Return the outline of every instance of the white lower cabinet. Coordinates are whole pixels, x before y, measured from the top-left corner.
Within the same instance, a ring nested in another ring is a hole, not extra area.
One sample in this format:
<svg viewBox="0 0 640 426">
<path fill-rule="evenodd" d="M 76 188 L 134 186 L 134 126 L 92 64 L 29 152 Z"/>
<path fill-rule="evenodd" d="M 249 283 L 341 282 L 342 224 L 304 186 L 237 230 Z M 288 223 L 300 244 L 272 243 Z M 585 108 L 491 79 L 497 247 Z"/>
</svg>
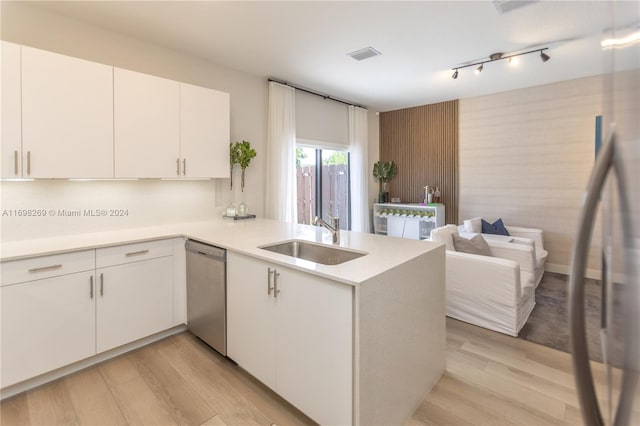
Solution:
<svg viewBox="0 0 640 426">
<path fill-rule="evenodd" d="M 1 263 L 2 285 L 0 289 L 1 311 L 1 387 L 5 387 L 91 356 L 95 354 L 95 295 L 94 250 Z"/>
<path fill-rule="evenodd" d="M 173 321 L 173 240 L 160 240 L 147 242 L 115 246 L 96 250 L 97 309 L 96 348 L 98 353 L 108 350 L 172 327 Z"/>
<path fill-rule="evenodd" d="M 4 388 L 117 347 L 174 327 L 174 287 L 173 240 L 154 241 L 4 262 L 0 264 L 1 272 L 0 302 L 1 306 L 0 387 Z"/>
<path fill-rule="evenodd" d="M 98 353 L 111 349 L 172 327 L 173 323 L 173 271 L 172 256 L 158 258 L 95 270 L 98 284 L 97 306 L 96 349 Z"/>
<path fill-rule="evenodd" d="M 228 251 L 227 274 L 228 356 L 250 373 L 314 420 L 322 424 L 352 424 L 353 382 L 352 368 L 353 358 L 353 287 Z"/>
</svg>

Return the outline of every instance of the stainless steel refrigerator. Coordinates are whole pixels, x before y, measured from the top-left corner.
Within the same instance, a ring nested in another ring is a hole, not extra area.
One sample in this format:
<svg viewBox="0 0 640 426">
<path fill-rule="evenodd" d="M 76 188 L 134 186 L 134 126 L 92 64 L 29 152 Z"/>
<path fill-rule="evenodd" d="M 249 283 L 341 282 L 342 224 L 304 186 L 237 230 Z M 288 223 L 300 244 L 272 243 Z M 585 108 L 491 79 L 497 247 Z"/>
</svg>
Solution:
<svg viewBox="0 0 640 426">
<path fill-rule="evenodd" d="M 588 425 L 640 425 L 640 207 L 640 1 L 613 1 L 609 3 L 610 25 L 600 29 L 602 36 L 601 44 L 604 67 L 604 90 L 602 114 L 602 144 L 598 152 L 585 196 L 577 237 L 575 242 L 569 284 L 569 304 L 572 354 L 577 391 L 584 423 Z M 600 336 L 605 367 L 599 368 L 595 382 L 587 347 L 587 339 L 593 339 L 594 335 L 586 336 L 584 307 L 585 299 L 584 287 L 586 262 L 592 234 L 599 213 L 602 226 L 602 263 Z"/>
</svg>

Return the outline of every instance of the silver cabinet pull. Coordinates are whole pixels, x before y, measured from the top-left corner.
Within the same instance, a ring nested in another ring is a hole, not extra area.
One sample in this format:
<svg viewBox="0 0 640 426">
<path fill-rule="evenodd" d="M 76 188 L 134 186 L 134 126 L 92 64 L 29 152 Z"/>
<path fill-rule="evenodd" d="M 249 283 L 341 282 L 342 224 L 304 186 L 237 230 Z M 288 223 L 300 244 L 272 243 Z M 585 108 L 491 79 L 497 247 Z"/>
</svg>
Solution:
<svg viewBox="0 0 640 426">
<path fill-rule="evenodd" d="M 183 175 L 186 175 L 186 159 L 187 158 L 183 159 Z"/>
<path fill-rule="evenodd" d="M 100 275 L 100 296 L 103 296 L 104 294 L 104 275 L 102 272 Z"/>
<path fill-rule="evenodd" d="M 94 297 L 94 278 L 92 274 L 90 277 L 90 299 L 93 299 Z"/>
<path fill-rule="evenodd" d="M 33 268 L 28 270 L 29 273 L 36 273 L 54 270 L 62 268 L 62 264 L 55 264 L 57 265 L 52 265 L 43 267 Z"/>
<path fill-rule="evenodd" d="M 274 268 L 274 281 L 273 279 L 274 285 L 274 298 L 277 298 L 280 291 L 278 288 L 278 278 L 280 274 Z"/>
<path fill-rule="evenodd" d="M 268 295 L 271 295 L 271 291 L 274 289 L 271 285 L 271 276 L 273 272 L 275 275 L 275 268 L 273 271 L 269 266 L 268 271 L 267 281 L 268 283 Z"/>
<path fill-rule="evenodd" d="M 18 158 L 19 154 L 17 150 L 15 150 L 14 153 L 14 174 L 18 175 Z"/>
<path fill-rule="evenodd" d="M 31 169 L 31 152 L 29 151 L 27 151 L 27 175 L 30 175 Z"/>
<path fill-rule="evenodd" d="M 176 164 L 177 170 L 176 168 L 176 173 L 179 177 L 180 173 L 180 160 L 178 157 L 176 160 Z"/>
<path fill-rule="evenodd" d="M 147 254 L 149 253 L 149 252 L 148 248 L 147 250 L 142 250 L 133 252 L 129 252 L 125 254 L 126 257 L 130 257 L 135 256 Z"/>
</svg>

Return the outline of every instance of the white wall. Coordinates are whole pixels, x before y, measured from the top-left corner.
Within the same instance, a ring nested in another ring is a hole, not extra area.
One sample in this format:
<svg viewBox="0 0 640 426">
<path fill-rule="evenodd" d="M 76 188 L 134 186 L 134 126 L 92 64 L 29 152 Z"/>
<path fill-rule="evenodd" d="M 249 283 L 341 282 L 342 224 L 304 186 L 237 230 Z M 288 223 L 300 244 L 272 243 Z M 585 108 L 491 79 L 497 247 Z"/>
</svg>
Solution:
<svg viewBox="0 0 640 426">
<path fill-rule="evenodd" d="M 379 112 L 368 110 L 368 137 L 369 141 L 368 150 L 368 164 L 367 168 L 368 172 L 368 195 L 370 210 L 370 216 L 371 222 L 370 227 L 372 233 L 373 231 L 373 214 L 372 210 L 373 204 L 377 202 L 379 190 L 379 185 L 373 178 L 373 164 L 378 161 L 380 157 L 379 134 Z"/>
<path fill-rule="evenodd" d="M 594 160 L 595 128 L 595 116 L 602 113 L 603 83 L 601 77 L 596 76 L 461 100 L 459 120 L 459 169 L 460 177 L 459 224 L 465 219 L 482 216 L 491 220 L 501 217 L 507 225 L 513 225 L 540 228 L 544 230 L 545 247 L 549 252 L 547 263 L 548 270 L 566 273 L 577 228 L 577 222 L 583 196 Z M 588 264 L 591 276 L 596 276 L 600 268 L 600 225 L 594 228 L 593 242 Z"/>
<path fill-rule="evenodd" d="M 210 180 L 202 181 L 165 181 L 150 179 L 137 181 L 83 181 L 45 180 L 33 182 L 5 182 L 1 183 L 2 197 L 1 211 L 5 213 L 1 218 L 2 242 L 7 241 L 46 237 L 88 232 L 106 231 L 134 227 L 142 227 L 182 221 L 196 221 L 210 219 L 215 211 L 214 182 Z M 124 210 L 121 216 L 92 217 L 84 214 L 85 210 L 112 209 Z M 36 216 L 31 217 L 15 216 L 20 209 L 36 209 L 46 211 L 46 217 Z M 65 216 L 61 211 L 71 212 L 80 211 L 80 216 Z"/>
<path fill-rule="evenodd" d="M 199 58 L 126 36 L 42 9 L 24 2 L 1 3 L 1 39 L 43 49 L 228 92 L 231 94 L 231 141 L 250 140 L 258 155 L 247 170 L 244 198 L 250 211 L 262 216 L 265 161 L 267 90 L 266 79 L 223 67 Z M 41 236 L 67 234 L 79 231 L 96 231 L 119 226 L 150 225 L 214 217 L 219 214 L 232 199 L 228 178 L 209 182 L 131 181 L 109 182 L 72 182 L 62 181 L 4 182 L 0 184 L 2 209 L 12 209 L 20 207 L 37 208 L 45 202 L 53 208 L 72 208 L 99 201 L 101 205 L 130 209 L 136 216 L 123 220 L 94 219 L 81 221 L 47 217 L 36 222 L 2 217 L 2 240 L 37 238 Z"/>
</svg>

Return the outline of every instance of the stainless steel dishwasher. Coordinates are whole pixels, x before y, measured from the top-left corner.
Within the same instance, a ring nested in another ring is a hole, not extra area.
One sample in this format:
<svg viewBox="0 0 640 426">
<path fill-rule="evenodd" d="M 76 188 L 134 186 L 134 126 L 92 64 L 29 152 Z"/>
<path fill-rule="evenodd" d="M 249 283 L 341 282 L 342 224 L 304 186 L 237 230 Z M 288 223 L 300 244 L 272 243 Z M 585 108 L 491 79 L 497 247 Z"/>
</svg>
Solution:
<svg viewBox="0 0 640 426">
<path fill-rule="evenodd" d="M 226 355 L 226 250 L 191 240 L 187 240 L 186 245 L 187 298 L 187 324 L 190 331 L 222 355 Z"/>
</svg>

